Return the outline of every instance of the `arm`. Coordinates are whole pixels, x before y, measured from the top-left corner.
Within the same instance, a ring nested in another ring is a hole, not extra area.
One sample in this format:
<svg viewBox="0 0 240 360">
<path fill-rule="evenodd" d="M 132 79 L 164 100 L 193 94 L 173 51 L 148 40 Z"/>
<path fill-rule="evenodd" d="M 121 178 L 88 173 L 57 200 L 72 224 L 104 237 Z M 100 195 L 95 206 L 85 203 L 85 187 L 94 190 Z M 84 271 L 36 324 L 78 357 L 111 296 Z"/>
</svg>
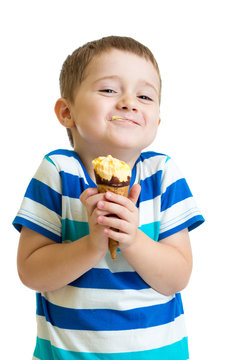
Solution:
<svg viewBox="0 0 240 360">
<path fill-rule="evenodd" d="M 74 242 L 65 244 L 59 244 L 36 232 L 27 228 L 23 227 L 21 233 L 18 251 L 17 262 L 19 277 L 24 284 L 30 288 L 40 292 L 49 291 L 53 291 L 66 285 L 80 276 L 100 261 L 102 254 L 96 251 L 91 247 L 87 236 L 84 237 Z"/>
<path fill-rule="evenodd" d="M 134 244 L 125 249 L 122 250 L 124 256 L 143 279 L 155 290 L 165 295 L 170 295 L 180 291 L 186 287 L 190 277 L 192 268 L 192 256 L 189 236 L 187 228 L 181 231 L 164 239 L 159 242 L 155 242 L 142 232 L 138 230 L 137 238 Z"/>
<path fill-rule="evenodd" d="M 157 291 L 165 295 L 169 295 L 177 292 L 183 289 L 187 284 L 190 277 L 192 266 L 192 255 L 189 237 L 187 228 L 158 242 L 153 241 L 138 228 L 138 211 L 135 204 L 141 190 L 134 185 L 129 195 L 129 199 L 113 194 L 106 193 L 106 197 L 109 201 L 100 202 L 97 206 L 109 212 L 118 216 L 118 218 L 100 216 L 97 221 L 106 227 L 104 231 L 107 235 L 115 240 L 119 241 L 119 246 L 125 258 L 144 280 L 153 288 Z M 114 232 L 110 227 L 120 230 Z"/>
<path fill-rule="evenodd" d="M 103 194 L 97 194 L 97 189 L 89 189 L 85 193 L 81 200 L 85 203 L 88 211 L 89 220 L 90 234 L 71 243 L 57 243 L 38 233 L 25 227 L 22 228 L 18 251 L 17 262 L 19 277 L 25 285 L 33 289 L 41 292 L 48 291 L 53 291 L 62 287 L 75 280 L 98 263 L 108 250 L 108 240 L 107 236 L 103 234 L 103 227 L 98 225 L 96 221 L 96 203 L 103 198 Z M 98 212 L 98 214 L 104 214 L 104 212 Z"/>
</svg>

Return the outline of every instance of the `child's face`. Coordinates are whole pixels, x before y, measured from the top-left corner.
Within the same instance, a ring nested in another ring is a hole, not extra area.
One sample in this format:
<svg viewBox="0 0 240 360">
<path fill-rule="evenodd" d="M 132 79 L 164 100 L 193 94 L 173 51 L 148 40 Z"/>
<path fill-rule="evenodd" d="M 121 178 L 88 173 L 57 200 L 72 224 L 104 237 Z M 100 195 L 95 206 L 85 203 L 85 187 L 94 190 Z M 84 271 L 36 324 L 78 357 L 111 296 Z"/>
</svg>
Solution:
<svg viewBox="0 0 240 360">
<path fill-rule="evenodd" d="M 71 116 L 75 123 L 74 132 L 74 142 L 76 151 L 87 151 L 94 156 L 110 154 L 116 154 L 123 149 L 138 153 L 152 142 L 156 135 L 159 122 L 159 91 L 160 83 L 157 71 L 150 61 L 131 53 L 113 49 L 111 51 L 103 53 L 93 59 L 88 66 L 85 73 L 85 77 L 78 89 L 76 93 L 74 102 L 71 106 Z M 121 116 L 121 120 L 112 121 L 112 116 Z"/>
</svg>

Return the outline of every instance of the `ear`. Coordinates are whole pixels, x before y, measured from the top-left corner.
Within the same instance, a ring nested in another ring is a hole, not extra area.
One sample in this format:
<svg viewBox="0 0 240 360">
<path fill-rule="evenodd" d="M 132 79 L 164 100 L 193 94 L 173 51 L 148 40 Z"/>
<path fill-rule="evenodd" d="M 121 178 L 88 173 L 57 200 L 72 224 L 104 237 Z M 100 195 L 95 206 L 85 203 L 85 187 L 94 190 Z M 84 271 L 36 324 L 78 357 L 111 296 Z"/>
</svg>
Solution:
<svg viewBox="0 0 240 360">
<path fill-rule="evenodd" d="M 54 111 L 55 109 L 55 113 L 59 121 L 63 126 L 67 128 L 71 128 L 74 127 L 74 121 L 71 114 L 69 102 L 64 98 L 59 98 L 56 103 L 55 106 Z"/>
</svg>

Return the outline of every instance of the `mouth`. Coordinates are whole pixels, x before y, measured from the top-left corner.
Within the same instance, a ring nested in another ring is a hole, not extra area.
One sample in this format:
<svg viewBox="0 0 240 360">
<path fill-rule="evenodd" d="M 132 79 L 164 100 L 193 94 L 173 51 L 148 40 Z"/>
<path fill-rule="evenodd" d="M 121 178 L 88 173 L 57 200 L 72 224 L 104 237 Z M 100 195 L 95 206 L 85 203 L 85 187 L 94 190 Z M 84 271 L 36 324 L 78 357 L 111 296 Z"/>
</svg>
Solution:
<svg viewBox="0 0 240 360">
<path fill-rule="evenodd" d="M 117 115 L 113 115 L 111 119 L 109 120 L 112 121 L 117 121 L 131 124 L 136 125 L 140 125 L 135 119 L 127 118 L 129 117 L 124 117 Z"/>
</svg>

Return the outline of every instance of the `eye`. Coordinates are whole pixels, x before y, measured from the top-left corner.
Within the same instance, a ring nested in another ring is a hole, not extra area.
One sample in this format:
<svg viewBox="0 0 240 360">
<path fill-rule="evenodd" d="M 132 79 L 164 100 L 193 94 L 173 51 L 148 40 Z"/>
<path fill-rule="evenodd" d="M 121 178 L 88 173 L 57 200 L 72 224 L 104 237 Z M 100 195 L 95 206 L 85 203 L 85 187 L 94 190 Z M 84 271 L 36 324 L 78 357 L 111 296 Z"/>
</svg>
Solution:
<svg viewBox="0 0 240 360">
<path fill-rule="evenodd" d="M 141 98 L 140 99 L 148 101 L 152 101 L 154 100 L 149 97 L 145 95 L 141 95 L 137 97 Z"/>
<path fill-rule="evenodd" d="M 99 91 L 101 92 L 111 94 L 115 93 L 115 91 L 111 89 L 103 89 Z"/>
</svg>

